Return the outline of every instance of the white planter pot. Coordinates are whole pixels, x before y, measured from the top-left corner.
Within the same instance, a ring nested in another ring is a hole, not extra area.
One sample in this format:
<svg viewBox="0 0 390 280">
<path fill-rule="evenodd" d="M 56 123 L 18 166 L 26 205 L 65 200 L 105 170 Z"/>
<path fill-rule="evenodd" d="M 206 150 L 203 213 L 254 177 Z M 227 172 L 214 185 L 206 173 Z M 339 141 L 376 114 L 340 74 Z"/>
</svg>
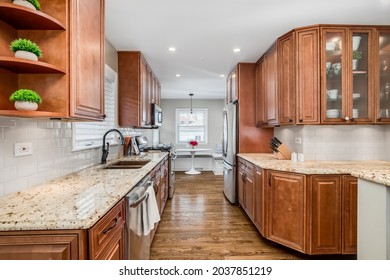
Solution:
<svg viewBox="0 0 390 280">
<path fill-rule="evenodd" d="M 14 0 L 13 3 L 14 4 L 26 7 L 26 8 L 30 8 L 31 9 L 36 10 L 35 6 L 29 2 L 24 0 Z"/>
<path fill-rule="evenodd" d="M 358 59 L 353 59 L 352 64 L 352 68 L 353 70 L 357 70 L 358 66 Z"/>
<path fill-rule="evenodd" d="M 16 58 L 20 58 L 36 61 L 38 61 L 38 56 L 33 53 L 25 51 L 19 50 L 15 52 L 15 56 Z"/>
<path fill-rule="evenodd" d="M 353 36 L 352 39 L 353 43 L 352 41 L 353 45 L 353 51 L 354 51 L 358 49 L 360 44 L 361 38 L 360 36 Z"/>
<path fill-rule="evenodd" d="M 34 102 L 20 101 L 15 101 L 14 105 L 17 110 L 33 111 L 37 110 L 38 106 L 38 104 Z"/>
</svg>

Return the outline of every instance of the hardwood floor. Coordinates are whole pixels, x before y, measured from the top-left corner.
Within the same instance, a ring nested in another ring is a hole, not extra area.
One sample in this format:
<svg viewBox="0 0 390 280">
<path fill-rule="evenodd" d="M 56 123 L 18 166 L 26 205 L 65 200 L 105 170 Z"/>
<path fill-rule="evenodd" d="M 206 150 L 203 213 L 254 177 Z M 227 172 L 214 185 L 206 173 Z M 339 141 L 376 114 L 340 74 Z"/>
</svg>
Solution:
<svg viewBox="0 0 390 280">
<path fill-rule="evenodd" d="M 196 259 L 205 260 L 238 259 L 244 260 L 257 259 L 277 260 L 282 259 L 308 259 L 308 256 L 301 254 L 262 238 L 244 212 L 240 207 L 230 204 L 223 194 L 223 176 L 216 176 L 211 172 L 203 172 L 199 175 L 188 175 L 183 172 L 176 172 L 175 193 L 174 198 L 168 201 L 152 244 L 150 259 L 183 260 Z"/>
</svg>

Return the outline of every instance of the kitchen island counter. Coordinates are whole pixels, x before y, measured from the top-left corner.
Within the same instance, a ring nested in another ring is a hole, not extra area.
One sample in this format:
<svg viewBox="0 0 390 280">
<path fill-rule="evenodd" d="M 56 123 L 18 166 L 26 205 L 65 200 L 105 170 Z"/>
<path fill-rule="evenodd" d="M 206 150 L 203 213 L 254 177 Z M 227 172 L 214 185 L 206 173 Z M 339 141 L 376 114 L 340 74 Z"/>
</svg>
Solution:
<svg viewBox="0 0 390 280">
<path fill-rule="evenodd" d="M 0 197 L 0 231 L 37 230 L 87 229 L 91 227 L 120 200 L 165 157 L 168 153 L 163 152 L 159 153 L 148 153 L 143 157 L 138 156 L 124 157 L 119 160 L 140 160 L 140 161 L 151 160 L 140 169 L 105 169 L 105 167 L 118 160 L 112 160 L 103 165 L 99 164 L 37 186 L 26 190 Z"/>
<path fill-rule="evenodd" d="M 274 154 L 270 153 L 240 153 L 238 156 L 264 169 L 268 169 L 281 171 L 292 172 L 310 175 L 311 174 L 347 174 L 373 182 L 387 186 L 390 186 L 390 162 L 386 161 L 306 161 L 302 163 L 288 160 L 280 160 L 275 158 Z"/>
</svg>

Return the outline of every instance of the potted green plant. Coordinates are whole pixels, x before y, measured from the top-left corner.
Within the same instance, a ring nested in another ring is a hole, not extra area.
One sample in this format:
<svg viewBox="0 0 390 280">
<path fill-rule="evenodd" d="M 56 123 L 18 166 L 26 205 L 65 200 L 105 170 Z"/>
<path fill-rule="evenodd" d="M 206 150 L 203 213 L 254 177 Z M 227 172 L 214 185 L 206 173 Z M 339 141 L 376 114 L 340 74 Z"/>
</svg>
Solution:
<svg viewBox="0 0 390 280">
<path fill-rule="evenodd" d="M 352 66 L 353 70 L 357 70 L 358 64 L 358 62 L 361 58 L 362 60 L 362 51 L 355 50 L 354 52 L 353 50 L 353 61 Z"/>
<path fill-rule="evenodd" d="M 40 5 L 38 0 L 13 0 L 13 3 L 17 5 L 23 6 L 34 10 L 40 10 Z"/>
<path fill-rule="evenodd" d="M 28 89 L 20 89 L 16 91 L 10 96 L 9 100 L 14 102 L 14 105 L 17 110 L 25 110 L 32 111 L 37 110 L 38 106 L 38 104 L 42 103 L 42 100 L 38 93 L 32 90 Z"/>
<path fill-rule="evenodd" d="M 42 57 L 42 53 L 38 45 L 30 40 L 26 39 L 19 38 L 11 42 L 10 47 L 10 48 L 14 53 L 15 51 L 15 57 L 38 61 L 38 57 Z"/>
</svg>

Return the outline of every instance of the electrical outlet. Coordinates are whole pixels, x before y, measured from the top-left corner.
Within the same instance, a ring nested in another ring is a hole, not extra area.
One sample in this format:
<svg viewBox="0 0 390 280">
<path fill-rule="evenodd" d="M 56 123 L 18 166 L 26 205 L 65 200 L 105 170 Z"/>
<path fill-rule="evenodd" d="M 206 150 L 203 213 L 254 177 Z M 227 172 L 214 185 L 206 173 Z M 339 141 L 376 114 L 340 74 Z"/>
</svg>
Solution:
<svg viewBox="0 0 390 280">
<path fill-rule="evenodd" d="M 295 143 L 298 144 L 302 144 L 302 138 L 300 137 L 296 137 L 295 139 Z"/>
<path fill-rule="evenodd" d="M 16 157 L 24 156 L 29 155 L 30 155 L 33 153 L 33 149 L 32 142 L 26 142 L 24 143 L 15 143 L 14 148 L 14 153 Z"/>
</svg>

